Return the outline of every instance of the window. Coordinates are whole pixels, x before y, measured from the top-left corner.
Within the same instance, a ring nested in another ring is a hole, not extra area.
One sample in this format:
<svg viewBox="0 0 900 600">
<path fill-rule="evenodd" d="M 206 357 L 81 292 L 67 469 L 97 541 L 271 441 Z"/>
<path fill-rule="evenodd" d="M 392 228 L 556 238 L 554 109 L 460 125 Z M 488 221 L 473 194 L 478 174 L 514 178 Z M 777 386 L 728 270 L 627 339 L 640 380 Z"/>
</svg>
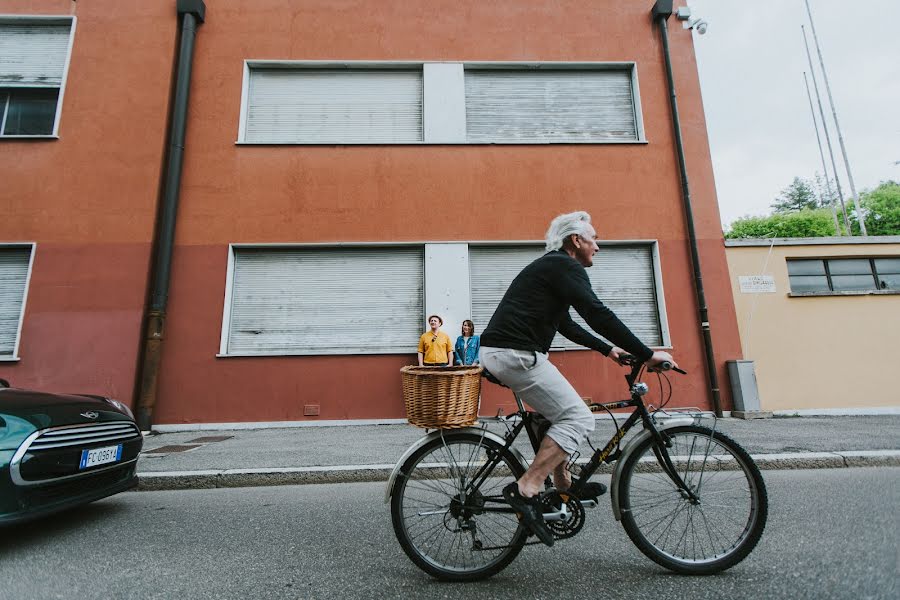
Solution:
<svg viewBox="0 0 900 600">
<path fill-rule="evenodd" d="M 59 109 L 74 24 L 74 17 L 0 17 L 0 137 L 37 136 L 54 136 L 57 130 Z"/>
<path fill-rule="evenodd" d="M 278 144 L 285 143 L 415 143 L 423 140 L 423 89 L 421 68 L 404 70 L 376 69 L 283 69 L 264 68 L 251 70 L 249 79 L 246 141 Z"/>
<path fill-rule="evenodd" d="M 412 353 L 423 328 L 423 251 L 422 246 L 341 248 L 331 247 L 285 248 L 233 248 L 231 283 L 221 353 L 233 355 L 300 354 L 369 354 Z"/>
<path fill-rule="evenodd" d="M 643 141 L 635 63 L 380 63 L 360 62 L 340 63 L 248 61 L 245 66 L 245 82 L 238 142 L 260 144 L 458 144 L 631 143 Z"/>
<path fill-rule="evenodd" d="M 517 143 L 636 141 L 638 137 L 632 89 L 632 76 L 630 70 L 578 70 L 467 69 L 465 75 L 466 121 L 468 142 Z"/>
<path fill-rule="evenodd" d="M 648 346 L 668 346 L 663 308 L 658 300 L 662 295 L 658 291 L 653 244 L 635 245 L 602 245 L 594 258 L 594 266 L 587 270 L 592 285 L 599 298 Z M 510 246 L 493 245 L 477 246 L 472 245 L 469 256 L 471 288 L 472 318 L 481 330 L 485 327 L 511 282 L 522 268 L 546 252 L 542 246 L 534 245 Z M 552 344 L 553 348 L 580 349 L 584 348 L 557 334 Z M 573 309 L 571 313 L 574 321 L 589 331 L 593 331 Z"/>
<path fill-rule="evenodd" d="M 513 278 L 529 263 L 544 253 L 543 246 L 535 243 L 512 245 L 456 242 L 381 246 L 340 246 L 254 247 L 232 246 L 220 355 L 412 354 L 425 327 L 426 307 L 457 324 L 465 318 L 473 318 L 478 332 L 484 329 Z M 647 346 L 669 346 L 656 246 L 652 243 L 603 244 L 587 274 L 600 297 Z M 552 345 L 557 349 L 583 349 L 559 335 Z M 573 318 L 586 329 L 591 330 L 573 310 Z M 455 338 L 456 326 L 447 333 Z"/>
<path fill-rule="evenodd" d="M 873 257 L 865 258 L 854 257 L 850 258 L 816 259 L 788 259 L 787 266 L 792 293 L 862 292 L 881 290 L 900 290 L 900 258 L 891 257 L 877 258 Z"/>
<path fill-rule="evenodd" d="M 0 246 L 0 360 L 17 359 L 19 338 L 24 310 L 29 272 L 31 266 L 32 246 L 10 245 L 12 246 Z"/>
</svg>

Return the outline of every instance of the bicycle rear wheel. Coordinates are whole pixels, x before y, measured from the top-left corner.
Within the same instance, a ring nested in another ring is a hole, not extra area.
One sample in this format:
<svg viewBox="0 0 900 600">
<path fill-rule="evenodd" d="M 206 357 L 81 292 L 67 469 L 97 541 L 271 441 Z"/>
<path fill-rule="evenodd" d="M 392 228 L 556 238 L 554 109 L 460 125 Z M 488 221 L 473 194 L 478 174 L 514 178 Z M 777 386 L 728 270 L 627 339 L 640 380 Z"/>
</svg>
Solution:
<svg viewBox="0 0 900 600">
<path fill-rule="evenodd" d="M 404 551 L 417 566 L 436 578 L 455 581 L 468 581 L 486 578 L 505 568 L 520 552 L 526 540 L 527 532 L 502 500 L 501 490 L 506 484 L 519 478 L 525 472 L 525 466 L 508 450 L 496 442 L 471 431 L 445 434 L 414 452 L 402 466 L 392 489 L 391 514 L 395 533 Z M 475 475 L 498 456 L 499 461 L 477 489 L 467 489 Z"/>
<path fill-rule="evenodd" d="M 701 575 L 716 573 L 736 565 L 751 552 L 761 537 L 767 518 L 767 493 L 760 471 L 746 451 L 724 434 L 699 426 L 682 426 L 663 431 L 673 444 L 667 451 L 679 475 L 698 500 L 692 501 L 661 468 L 655 439 L 651 437 L 640 444 L 623 465 L 619 494 L 623 525 L 630 538 L 644 554 L 662 566 L 679 573 Z"/>
</svg>

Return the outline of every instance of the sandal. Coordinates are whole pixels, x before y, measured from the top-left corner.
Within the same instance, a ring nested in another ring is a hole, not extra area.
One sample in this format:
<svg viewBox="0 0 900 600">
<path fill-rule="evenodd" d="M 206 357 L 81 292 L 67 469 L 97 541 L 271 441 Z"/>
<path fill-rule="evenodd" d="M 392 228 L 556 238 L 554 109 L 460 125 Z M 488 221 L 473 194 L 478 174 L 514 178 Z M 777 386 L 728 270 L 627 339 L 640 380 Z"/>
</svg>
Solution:
<svg viewBox="0 0 900 600">
<path fill-rule="evenodd" d="M 547 526 L 543 518 L 543 507 L 538 497 L 527 498 L 521 495 L 516 481 L 514 481 L 503 488 L 502 493 L 503 497 L 506 501 L 520 517 L 522 522 L 539 540 L 548 546 L 553 546 L 554 542 L 553 534 Z"/>
</svg>

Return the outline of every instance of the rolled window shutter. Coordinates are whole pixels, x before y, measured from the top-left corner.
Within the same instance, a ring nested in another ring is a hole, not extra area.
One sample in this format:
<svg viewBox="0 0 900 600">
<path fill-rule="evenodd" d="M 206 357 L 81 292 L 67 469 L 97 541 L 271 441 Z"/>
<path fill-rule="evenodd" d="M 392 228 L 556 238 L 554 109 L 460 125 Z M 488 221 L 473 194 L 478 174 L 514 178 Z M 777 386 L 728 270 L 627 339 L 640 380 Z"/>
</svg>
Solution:
<svg viewBox="0 0 900 600">
<path fill-rule="evenodd" d="M 507 143 L 525 143 L 629 141 L 638 139 L 631 75 L 630 69 L 601 70 L 527 70 L 517 69 L 495 70 L 468 69 L 465 74 L 466 118 L 468 142 Z"/>
<path fill-rule="evenodd" d="M 231 315 L 228 338 L 228 352 L 235 354 L 362 354 L 415 353 L 418 339 L 423 330 L 424 294 L 423 290 L 424 256 L 421 247 L 393 247 L 389 248 L 322 248 L 236 249 L 232 290 Z"/>
<path fill-rule="evenodd" d="M 31 252 L 30 248 L 14 248 L 0 248 L 0 356 L 10 357 L 14 354 L 24 298 Z"/>
<path fill-rule="evenodd" d="M 64 73 L 71 29 L 71 23 L 0 23 L 0 86 L 47 87 L 61 87 Z"/>
<path fill-rule="evenodd" d="M 423 81 L 421 68 L 416 70 L 344 69 L 273 69 L 255 68 L 250 71 L 247 119 L 245 141 L 263 143 L 414 143 L 423 141 Z"/>
<path fill-rule="evenodd" d="M 634 246 L 602 246 L 594 258 L 594 266 L 586 269 L 593 289 L 603 303 L 609 308 L 647 345 L 656 346 L 662 342 L 651 247 L 646 245 Z M 476 326 L 480 331 L 486 326 L 510 284 L 524 267 L 544 254 L 543 246 L 470 246 L 470 255 L 472 313 Z M 579 349 L 583 347 L 557 334 L 552 343 L 553 348 Z M 590 332 L 596 334 L 573 308 L 570 313 L 574 321 Z"/>
</svg>

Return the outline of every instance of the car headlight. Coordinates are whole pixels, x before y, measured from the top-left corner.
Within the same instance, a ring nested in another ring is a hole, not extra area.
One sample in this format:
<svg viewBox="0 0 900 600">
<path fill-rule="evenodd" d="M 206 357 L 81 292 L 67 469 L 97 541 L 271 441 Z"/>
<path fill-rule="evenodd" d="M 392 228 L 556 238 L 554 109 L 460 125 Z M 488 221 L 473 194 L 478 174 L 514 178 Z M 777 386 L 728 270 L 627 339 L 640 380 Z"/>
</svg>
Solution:
<svg viewBox="0 0 900 600">
<path fill-rule="evenodd" d="M 120 401 L 108 398 L 105 398 L 106 401 L 115 407 L 115 408 L 129 416 L 132 419 L 134 419 L 134 415 L 130 408 L 126 405 Z"/>
</svg>

